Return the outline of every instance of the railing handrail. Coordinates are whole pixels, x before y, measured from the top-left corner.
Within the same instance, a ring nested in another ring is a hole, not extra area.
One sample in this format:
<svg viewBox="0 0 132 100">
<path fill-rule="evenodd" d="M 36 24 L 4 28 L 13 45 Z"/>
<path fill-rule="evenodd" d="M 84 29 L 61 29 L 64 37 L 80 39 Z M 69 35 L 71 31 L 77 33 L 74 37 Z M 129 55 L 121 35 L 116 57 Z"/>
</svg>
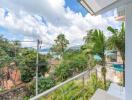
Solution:
<svg viewBox="0 0 132 100">
<path fill-rule="evenodd" d="M 32 98 L 29 99 L 31 100 L 36 100 L 43 96 L 45 96 L 54 91 L 68 83 L 74 80 L 83 76 L 89 72 L 90 72 L 90 70 L 86 70 L 88 71 L 85 71 L 67 80 L 51 88 L 47 90 L 42 93 L 41 93 L 36 96 Z"/>
</svg>

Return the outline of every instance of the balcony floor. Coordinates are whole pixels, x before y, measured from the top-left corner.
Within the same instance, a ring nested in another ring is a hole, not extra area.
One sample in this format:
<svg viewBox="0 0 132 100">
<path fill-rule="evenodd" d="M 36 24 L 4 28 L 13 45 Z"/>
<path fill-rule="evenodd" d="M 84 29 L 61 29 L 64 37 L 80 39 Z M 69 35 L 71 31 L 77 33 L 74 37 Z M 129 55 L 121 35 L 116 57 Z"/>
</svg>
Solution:
<svg viewBox="0 0 132 100">
<path fill-rule="evenodd" d="M 125 88 L 114 83 L 112 83 L 109 88 L 107 92 L 108 93 L 111 95 L 121 98 L 123 100 L 125 100 Z"/>
<path fill-rule="evenodd" d="M 105 91 L 100 89 L 98 89 L 95 93 L 90 100 L 123 100 L 115 96 L 111 95 Z"/>
</svg>

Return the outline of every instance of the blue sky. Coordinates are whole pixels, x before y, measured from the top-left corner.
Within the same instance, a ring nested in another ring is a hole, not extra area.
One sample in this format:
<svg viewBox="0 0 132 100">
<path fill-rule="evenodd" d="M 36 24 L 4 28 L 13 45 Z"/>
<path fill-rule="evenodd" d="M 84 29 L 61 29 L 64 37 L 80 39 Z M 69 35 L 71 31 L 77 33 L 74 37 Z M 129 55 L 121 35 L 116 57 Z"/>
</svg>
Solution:
<svg viewBox="0 0 132 100">
<path fill-rule="evenodd" d="M 84 17 L 87 13 L 87 11 L 79 4 L 80 3 L 76 1 L 78 0 L 65 0 L 65 5 L 64 6 L 65 8 L 69 7 L 70 9 L 76 13 L 81 13 Z M 10 30 L 7 30 L 7 29 L 0 26 L 0 35 L 2 35 L 6 38 L 10 39 L 11 40 L 18 40 L 23 39 L 23 35 L 19 34 L 20 35 L 12 33 L 11 34 Z M 8 16 L 8 11 L 5 11 L 5 17 Z M 45 20 L 43 19 L 42 21 L 46 24 Z"/>
<path fill-rule="evenodd" d="M 29 40 L 34 39 L 38 36 L 44 41 L 47 46 L 47 47 L 54 43 L 54 40 L 58 34 L 63 33 L 70 42 L 70 46 L 79 45 L 83 44 L 83 42 L 82 38 L 87 34 L 86 31 L 91 29 L 92 28 L 98 28 L 102 30 L 103 30 L 106 35 L 110 35 L 109 34 L 106 30 L 109 24 L 110 25 L 114 27 L 119 27 L 119 23 L 115 21 L 114 16 L 114 12 L 112 11 L 109 12 L 101 16 L 102 15 L 96 16 L 91 16 L 76 0 L 32 0 L 32 2 L 25 0 L 20 1 L 12 0 L 13 1 L 7 0 L 0 0 L 1 1 L 0 6 L 0 34 L 7 38 L 11 40 Z M 29 44 L 29 46 L 31 45 L 33 44 Z"/>
<path fill-rule="evenodd" d="M 77 13 L 81 12 L 84 17 L 88 12 L 79 4 L 78 0 L 65 0 L 66 5 L 64 6 L 67 7 L 68 7 L 72 10 Z"/>
<path fill-rule="evenodd" d="M 12 33 L 6 29 L 2 27 L 0 27 L 0 35 L 1 35 L 5 38 L 9 39 L 10 40 L 22 40 L 23 39 L 23 35 L 19 34 L 20 35 L 17 35 L 13 33 Z"/>
</svg>

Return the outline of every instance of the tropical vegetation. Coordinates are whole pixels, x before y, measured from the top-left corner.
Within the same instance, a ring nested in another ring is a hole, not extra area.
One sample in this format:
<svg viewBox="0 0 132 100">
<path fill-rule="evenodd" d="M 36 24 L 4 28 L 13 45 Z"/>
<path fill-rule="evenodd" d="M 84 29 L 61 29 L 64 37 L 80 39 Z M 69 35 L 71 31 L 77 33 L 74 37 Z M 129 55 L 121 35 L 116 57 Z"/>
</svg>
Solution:
<svg viewBox="0 0 132 100">
<path fill-rule="evenodd" d="M 110 82 L 106 80 L 106 75 L 107 71 L 106 64 L 106 56 L 105 54 L 106 50 L 116 50 L 120 52 L 123 62 L 123 68 L 125 68 L 125 33 L 124 22 L 120 30 L 112 28 L 110 25 L 107 30 L 113 34 L 109 37 L 106 37 L 103 31 L 99 29 L 92 29 L 88 31 L 86 36 L 84 36 L 84 44 L 78 49 L 72 48 L 71 49 L 69 45 L 69 41 L 65 36 L 65 35 L 61 33 L 56 37 L 55 42 L 52 46 L 49 53 L 45 54 L 43 54 L 39 53 L 39 59 L 38 82 L 39 93 L 40 93 L 76 75 L 86 70 L 90 71 L 97 67 L 96 65 L 98 65 L 102 66 L 101 69 L 101 73 L 102 77 L 100 78 L 98 77 L 96 73 L 92 75 L 92 77 L 86 79 L 86 84 L 84 85 L 81 80 L 81 79 L 76 80 L 65 85 L 51 94 L 50 94 L 44 99 L 57 100 L 61 100 L 62 98 L 65 100 L 70 100 L 68 99 L 76 100 L 81 99 L 86 100 L 90 98 L 98 88 L 102 89 L 107 90 L 110 84 Z M 21 80 L 22 83 L 26 84 L 27 92 L 27 97 L 31 97 L 35 95 L 35 83 L 36 61 L 37 53 L 36 49 L 30 48 L 22 47 L 20 41 L 15 41 L 13 42 L 6 39 L 1 36 L 0 37 L 0 84 L 2 88 L 3 81 L 5 78 L 4 72 L 2 68 L 6 67 L 10 70 L 10 65 L 13 61 L 19 70 L 20 70 Z M 49 73 L 50 68 L 49 65 L 49 61 L 52 59 L 56 59 L 60 62 L 59 63 L 55 68 L 53 72 L 54 73 Z M 124 78 L 125 76 L 125 69 L 124 71 Z M 45 75 L 48 73 L 48 77 Z M 73 94 L 78 94 L 76 95 Z"/>
<path fill-rule="evenodd" d="M 104 35 L 103 31 L 95 29 L 91 29 L 93 30 L 88 31 L 87 36 L 84 37 L 85 43 L 82 48 L 87 55 L 88 56 L 94 57 L 92 56 L 97 55 L 102 58 L 101 59 L 101 60 L 97 63 L 102 65 L 102 70 L 101 68 L 103 78 L 104 80 L 104 85 L 106 90 L 106 69 L 105 62 L 106 64 L 105 60 L 105 56 L 106 44 L 106 37 Z"/>
<path fill-rule="evenodd" d="M 55 40 L 55 44 L 52 46 L 51 51 L 56 54 L 61 56 L 62 57 L 66 48 L 68 47 L 66 46 L 70 43 L 69 42 L 65 37 L 65 35 L 61 33 L 62 34 L 59 34 Z"/>
<path fill-rule="evenodd" d="M 20 70 L 21 74 L 20 73 L 21 77 L 21 81 L 25 83 L 27 83 L 33 81 L 35 75 L 36 59 L 36 52 L 38 52 L 34 49 L 28 48 L 22 48 L 20 42 L 21 41 L 10 41 L 4 38 L 2 37 L 4 36 L 0 36 L 0 80 L 1 88 L 5 88 L 3 86 L 3 80 L 9 81 L 7 80 L 10 79 L 13 81 L 10 76 L 9 71 L 13 69 L 11 65 L 12 62 L 14 62 L 17 67 L 18 70 Z M 42 65 L 39 65 L 39 76 L 44 76 L 44 74 L 48 69 L 46 58 L 46 56 L 41 54 L 39 54 L 39 63 Z M 9 68 L 8 69 L 6 74 L 3 69 L 5 67 Z M 8 75 L 8 79 L 7 77 Z"/>
<path fill-rule="evenodd" d="M 122 25 L 121 29 L 115 29 L 110 26 L 107 28 L 112 34 L 111 38 L 110 36 L 108 40 L 108 45 L 109 49 L 115 49 L 120 52 L 121 57 L 123 62 L 123 84 L 125 87 L 125 26 L 123 22 Z"/>
<path fill-rule="evenodd" d="M 95 77 L 97 76 L 94 74 L 92 74 L 90 79 L 85 79 L 85 83 L 84 85 L 81 79 L 78 79 L 68 83 L 65 85 L 61 87 L 52 93 L 45 97 L 43 97 L 39 100 L 90 100 L 91 96 L 94 94 L 97 89 L 97 88 L 104 89 L 103 81 L 99 79 L 96 80 Z M 107 85 L 106 88 L 107 90 L 110 84 L 110 81 L 107 81 Z"/>
</svg>

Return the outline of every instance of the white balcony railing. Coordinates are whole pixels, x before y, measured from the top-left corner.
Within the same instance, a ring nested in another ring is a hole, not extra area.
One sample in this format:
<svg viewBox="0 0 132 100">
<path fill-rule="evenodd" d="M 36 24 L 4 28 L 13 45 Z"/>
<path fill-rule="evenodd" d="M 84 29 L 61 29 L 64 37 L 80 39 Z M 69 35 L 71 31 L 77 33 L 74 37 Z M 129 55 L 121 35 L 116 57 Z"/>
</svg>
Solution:
<svg viewBox="0 0 132 100">
<path fill-rule="evenodd" d="M 65 86 L 65 85 L 70 83 L 71 82 L 75 82 L 79 84 L 75 84 L 79 86 L 82 85 L 82 88 L 81 89 L 77 91 L 77 93 L 72 96 L 73 99 L 80 94 L 82 94 L 84 90 L 86 93 L 84 86 L 85 88 L 88 84 L 88 82 L 92 74 L 95 73 L 97 76 L 97 78 L 101 78 L 101 66 L 97 66 L 97 67 L 91 70 L 88 70 L 81 73 L 61 83 L 55 86 L 48 90 L 47 90 L 42 93 L 41 93 L 36 96 L 32 98 L 29 99 L 32 100 L 36 100 L 40 99 L 43 100 L 47 100 L 46 98 L 57 90 L 61 89 L 63 90 L 63 86 Z M 109 81 L 114 82 L 113 76 L 110 76 L 114 73 L 112 73 L 112 69 L 111 67 L 107 67 L 107 74 L 106 76 L 107 80 L 111 80 Z M 65 95 L 70 92 L 71 92 L 71 90 L 75 87 L 77 86 L 72 87 L 74 86 L 69 86 L 71 87 L 67 87 L 69 88 L 65 91 L 61 91 L 63 95 Z M 60 100 L 62 99 L 60 95 L 60 99 L 59 97 Z"/>
<path fill-rule="evenodd" d="M 52 87 L 52 88 L 48 90 L 43 92 L 44 93 L 41 93 L 38 95 L 30 99 L 31 100 L 37 100 L 43 97 L 43 98 L 47 96 L 49 94 L 50 94 L 56 90 L 59 89 L 65 85 L 76 80 L 80 80 L 77 82 L 81 82 L 77 85 L 83 84 L 84 85 L 88 82 L 86 82 L 88 78 L 89 80 L 90 75 L 93 73 L 97 72 L 97 70 L 96 69 L 92 69 L 92 70 L 89 71 L 89 70 L 83 72 L 78 75 L 75 76 L 59 84 L 54 87 Z M 82 90 L 81 90 L 79 91 L 77 92 L 80 93 L 81 93 Z M 76 93 L 75 96 L 77 95 Z"/>
</svg>

